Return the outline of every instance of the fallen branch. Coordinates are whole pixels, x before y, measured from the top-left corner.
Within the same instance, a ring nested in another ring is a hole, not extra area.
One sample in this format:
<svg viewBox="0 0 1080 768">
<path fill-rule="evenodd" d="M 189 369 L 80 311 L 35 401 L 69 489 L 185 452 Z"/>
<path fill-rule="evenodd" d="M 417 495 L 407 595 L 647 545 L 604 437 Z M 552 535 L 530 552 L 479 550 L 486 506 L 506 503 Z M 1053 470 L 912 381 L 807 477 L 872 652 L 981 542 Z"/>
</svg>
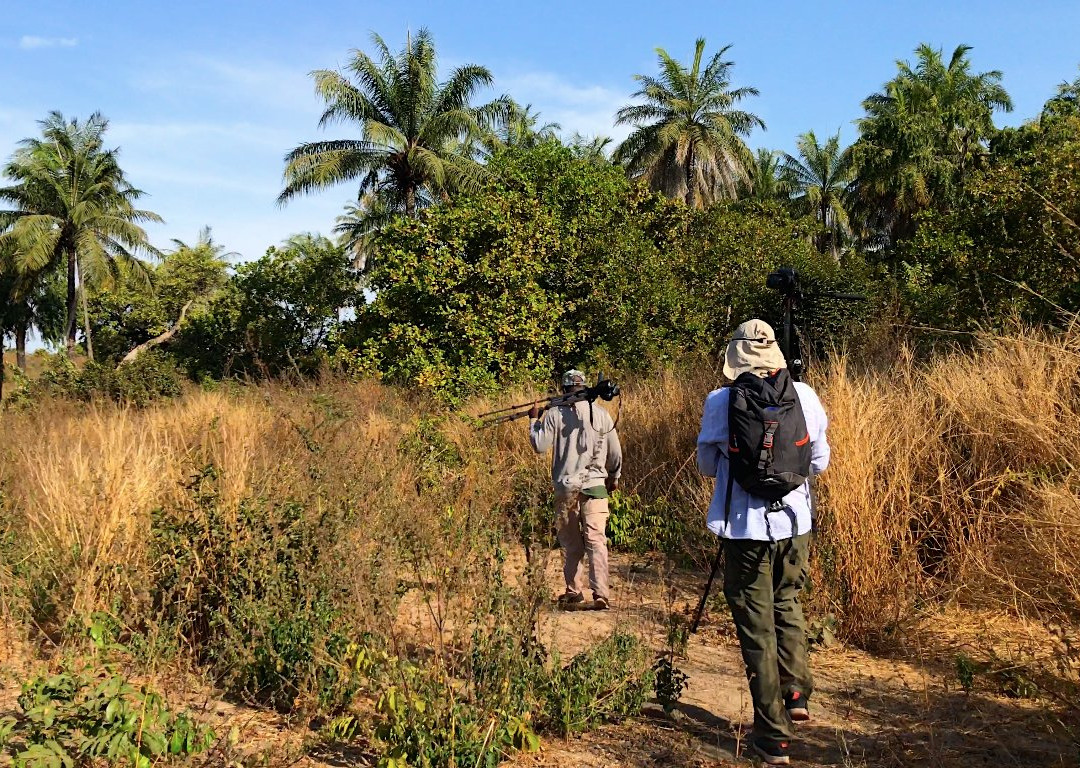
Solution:
<svg viewBox="0 0 1080 768">
<path fill-rule="evenodd" d="M 170 329 L 159 335 L 137 346 L 127 353 L 119 363 L 118 367 L 133 361 L 141 354 L 149 349 L 162 344 L 173 338 L 179 330 L 194 300 L 190 300 L 183 306 L 178 320 Z"/>
</svg>

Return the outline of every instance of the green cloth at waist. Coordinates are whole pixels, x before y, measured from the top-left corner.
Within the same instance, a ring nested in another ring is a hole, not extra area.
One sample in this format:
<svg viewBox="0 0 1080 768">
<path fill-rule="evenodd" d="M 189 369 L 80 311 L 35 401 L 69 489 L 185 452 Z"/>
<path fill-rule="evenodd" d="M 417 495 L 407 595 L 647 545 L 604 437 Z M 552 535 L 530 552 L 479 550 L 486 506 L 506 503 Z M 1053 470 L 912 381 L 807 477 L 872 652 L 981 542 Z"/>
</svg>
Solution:
<svg viewBox="0 0 1080 768">
<path fill-rule="evenodd" d="M 596 499 L 607 499 L 608 495 L 607 488 L 603 485 L 583 489 L 581 493 L 585 496 Z"/>
</svg>

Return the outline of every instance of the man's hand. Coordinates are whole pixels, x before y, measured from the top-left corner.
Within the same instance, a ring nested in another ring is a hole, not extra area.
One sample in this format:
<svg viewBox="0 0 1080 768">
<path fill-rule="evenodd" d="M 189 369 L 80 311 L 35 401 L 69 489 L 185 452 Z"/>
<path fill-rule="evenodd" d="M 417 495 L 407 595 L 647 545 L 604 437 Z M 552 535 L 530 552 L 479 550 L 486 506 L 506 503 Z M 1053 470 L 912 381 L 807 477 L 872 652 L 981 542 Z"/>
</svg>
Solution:
<svg viewBox="0 0 1080 768">
<path fill-rule="evenodd" d="M 542 414 L 543 410 L 540 406 L 539 401 L 534 401 L 529 411 L 528 410 L 528 415 L 531 420 L 537 419 Z"/>
<path fill-rule="evenodd" d="M 618 480 L 614 478 L 607 478 L 605 481 L 605 486 L 609 494 L 615 492 L 618 488 Z"/>
</svg>

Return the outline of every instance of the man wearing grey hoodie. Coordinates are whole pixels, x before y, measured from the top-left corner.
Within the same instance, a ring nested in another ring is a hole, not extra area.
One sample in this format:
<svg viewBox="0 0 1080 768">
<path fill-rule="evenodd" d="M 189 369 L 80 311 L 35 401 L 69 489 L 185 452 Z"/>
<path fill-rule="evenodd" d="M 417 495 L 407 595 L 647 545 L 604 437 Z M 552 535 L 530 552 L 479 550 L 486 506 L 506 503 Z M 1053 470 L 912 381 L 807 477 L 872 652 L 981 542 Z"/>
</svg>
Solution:
<svg viewBox="0 0 1080 768">
<path fill-rule="evenodd" d="M 611 415 L 600 405 L 582 399 L 576 403 L 556 405 L 543 412 L 536 403 L 530 411 L 529 439 L 536 453 L 552 452 L 552 480 L 554 485 L 558 540 L 564 551 L 564 568 L 565 592 L 558 600 L 568 606 L 584 602 L 582 560 L 587 552 L 589 561 L 589 583 L 596 609 L 604 610 L 610 607 L 608 559 L 606 540 L 609 494 L 617 488 L 622 466 L 621 446 Z M 583 372 L 571 370 L 562 375 L 563 394 L 572 394 L 587 388 Z"/>
</svg>

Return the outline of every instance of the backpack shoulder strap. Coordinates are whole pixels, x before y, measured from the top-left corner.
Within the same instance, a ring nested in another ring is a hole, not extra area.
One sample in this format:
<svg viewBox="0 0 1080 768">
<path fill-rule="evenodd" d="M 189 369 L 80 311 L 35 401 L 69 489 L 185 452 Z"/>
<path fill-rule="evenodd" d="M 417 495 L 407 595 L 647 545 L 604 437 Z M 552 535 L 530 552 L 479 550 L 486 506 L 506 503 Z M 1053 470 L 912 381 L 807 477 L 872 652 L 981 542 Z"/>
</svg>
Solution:
<svg viewBox="0 0 1080 768">
<path fill-rule="evenodd" d="M 727 528 L 729 520 L 730 507 L 733 488 L 733 483 L 734 473 L 729 457 L 727 472 L 727 479 L 724 510 L 724 527 Z"/>
</svg>

